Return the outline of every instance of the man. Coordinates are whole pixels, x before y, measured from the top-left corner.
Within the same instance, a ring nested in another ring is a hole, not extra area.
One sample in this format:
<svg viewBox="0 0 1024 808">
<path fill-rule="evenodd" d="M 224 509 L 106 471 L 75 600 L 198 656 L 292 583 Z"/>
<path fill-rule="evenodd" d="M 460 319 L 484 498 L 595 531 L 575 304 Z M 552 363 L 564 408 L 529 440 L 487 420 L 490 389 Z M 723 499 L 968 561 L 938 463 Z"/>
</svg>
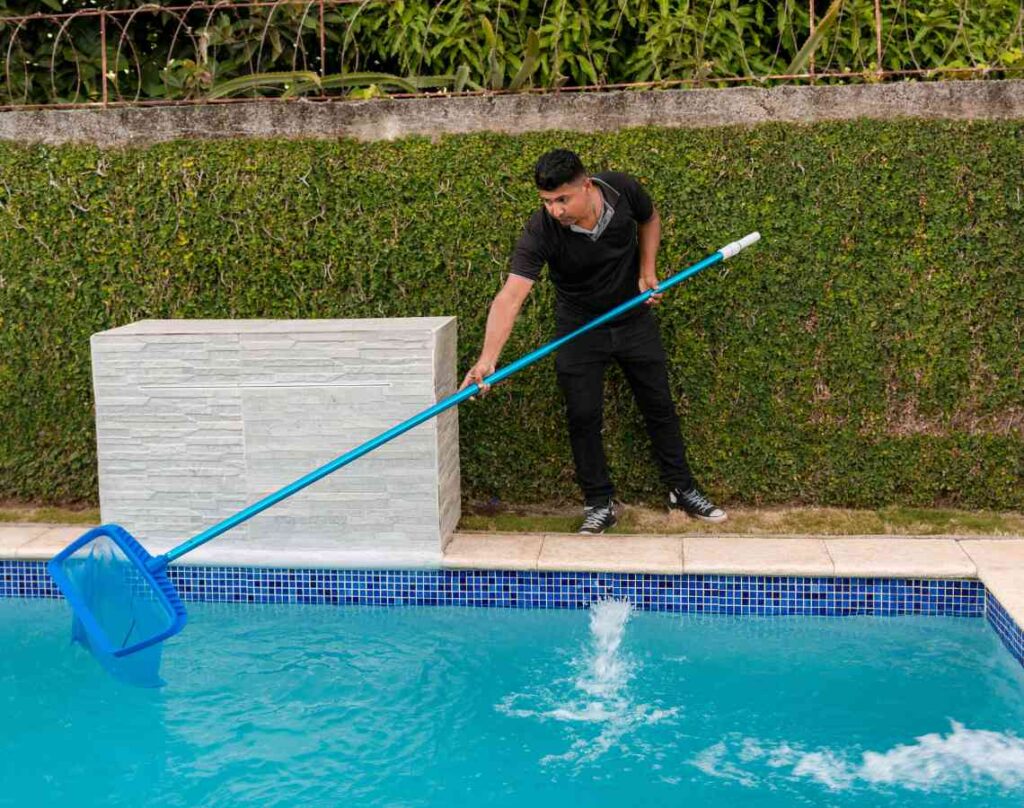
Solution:
<svg viewBox="0 0 1024 808">
<path fill-rule="evenodd" d="M 486 394 L 482 380 L 493 372 L 520 309 L 546 263 L 556 291 L 556 328 L 560 337 L 642 292 L 657 287 L 656 257 L 660 242 L 660 218 L 648 194 L 631 175 L 608 171 L 590 177 L 577 154 L 560 148 L 542 155 L 535 166 L 535 182 L 543 207 L 530 217 L 513 251 L 508 279 L 490 306 L 483 347 L 479 359 L 466 375 L 462 389 L 476 382 Z M 556 354 L 556 374 L 564 396 L 576 477 L 584 496 L 584 518 L 579 533 L 598 535 L 616 524 L 614 489 L 608 473 L 602 438 L 603 384 L 606 366 L 614 359 L 620 365 L 642 413 L 667 494 L 668 506 L 709 522 L 725 521 L 726 513 L 709 501 L 693 481 L 668 380 L 667 362 L 655 318 L 647 307 L 638 307 L 564 345 Z M 655 293 L 647 303 L 656 306 L 663 296 Z"/>
</svg>

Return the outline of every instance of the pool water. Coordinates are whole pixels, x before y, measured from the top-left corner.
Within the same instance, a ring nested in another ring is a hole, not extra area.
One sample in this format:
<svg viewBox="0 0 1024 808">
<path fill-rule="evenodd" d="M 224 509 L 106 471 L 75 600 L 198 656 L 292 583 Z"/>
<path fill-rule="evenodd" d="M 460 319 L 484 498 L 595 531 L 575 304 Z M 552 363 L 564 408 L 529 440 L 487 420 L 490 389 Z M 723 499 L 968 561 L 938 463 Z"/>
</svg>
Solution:
<svg viewBox="0 0 1024 808">
<path fill-rule="evenodd" d="M 84 650 L 69 645 L 69 609 L 58 601 L 0 600 L 0 694 L 0 805 L 302 806 L 665 806 L 1020 806 L 1024 799 L 1024 675 L 983 619 L 932 617 L 741 617 L 632 613 L 621 603 L 606 602 L 584 611 L 194 604 L 186 631 L 167 644 L 162 671 L 169 684 L 158 690 L 133 689 L 110 678 Z"/>
</svg>

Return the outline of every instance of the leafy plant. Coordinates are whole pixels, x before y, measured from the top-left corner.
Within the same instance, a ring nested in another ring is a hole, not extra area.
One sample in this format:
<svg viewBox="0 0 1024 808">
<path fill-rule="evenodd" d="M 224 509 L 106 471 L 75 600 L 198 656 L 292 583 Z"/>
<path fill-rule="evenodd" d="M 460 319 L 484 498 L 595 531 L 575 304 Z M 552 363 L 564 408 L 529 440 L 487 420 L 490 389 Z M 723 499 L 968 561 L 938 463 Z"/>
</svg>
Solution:
<svg viewBox="0 0 1024 808">
<path fill-rule="evenodd" d="M 4 22 L 4 18 L 37 13 L 39 4 L 30 0 L 0 0 L 0 104 L 94 102 L 103 98 L 104 82 L 110 100 L 161 99 L 202 99 L 211 89 L 240 78 L 308 71 L 322 77 L 377 73 L 413 79 L 454 76 L 454 81 L 429 85 L 441 89 L 501 90 L 673 82 L 716 87 L 812 68 L 821 81 L 844 81 L 853 76 L 876 77 L 880 71 L 923 71 L 923 77 L 1015 76 L 1024 66 L 1024 4 L 1019 0 L 881 0 L 881 60 L 879 64 L 875 0 L 835 0 L 812 22 L 809 5 L 801 0 L 591 0 L 584 4 L 561 0 L 368 0 L 343 4 L 325 0 L 322 52 L 318 1 L 288 0 L 271 4 L 139 5 L 133 0 L 106 0 L 106 21 L 106 79 L 97 15 Z M 382 93 L 395 89 L 394 82 L 356 88 L 344 83 L 317 92 Z M 48 8 L 65 12 L 95 8 L 94 3 L 47 0 Z M 248 92 L 277 92 L 256 78 Z"/>
</svg>

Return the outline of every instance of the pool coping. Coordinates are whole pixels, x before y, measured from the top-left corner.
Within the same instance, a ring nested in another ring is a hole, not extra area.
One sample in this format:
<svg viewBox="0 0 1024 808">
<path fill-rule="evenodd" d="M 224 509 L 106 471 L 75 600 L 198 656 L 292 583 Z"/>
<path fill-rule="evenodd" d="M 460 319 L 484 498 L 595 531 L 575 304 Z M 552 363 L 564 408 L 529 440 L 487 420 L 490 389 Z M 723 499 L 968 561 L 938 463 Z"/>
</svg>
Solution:
<svg viewBox="0 0 1024 808">
<path fill-rule="evenodd" d="M 565 533 L 455 532 L 437 559 L 412 559 L 396 565 L 381 557 L 361 558 L 342 552 L 335 554 L 261 550 L 250 555 L 234 549 L 219 554 L 213 549 L 192 562 L 206 566 L 337 569 L 404 569 L 487 570 L 535 572 L 593 572 L 692 575 L 980 580 L 1018 626 L 1024 626 L 1024 538 L 947 535 L 911 536 L 863 535 L 845 536 L 761 535 L 619 534 L 591 537 Z M 0 560 L 46 561 L 90 526 L 24 523 L 0 524 Z"/>
<path fill-rule="evenodd" d="M 1024 626 L 1024 538 L 945 535 L 913 536 L 869 535 L 816 537 L 800 535 L 616 535 L 589 537 L 568 534 L 462 533 L 455 533 L 445 550 L 443 567 L 451 569 L 510 569 L 530 571 L 560 571 L 581 570 L 692 575 L 749 575 L 753 576 L 980 580 L 1018 626 Z"/>
</svg>

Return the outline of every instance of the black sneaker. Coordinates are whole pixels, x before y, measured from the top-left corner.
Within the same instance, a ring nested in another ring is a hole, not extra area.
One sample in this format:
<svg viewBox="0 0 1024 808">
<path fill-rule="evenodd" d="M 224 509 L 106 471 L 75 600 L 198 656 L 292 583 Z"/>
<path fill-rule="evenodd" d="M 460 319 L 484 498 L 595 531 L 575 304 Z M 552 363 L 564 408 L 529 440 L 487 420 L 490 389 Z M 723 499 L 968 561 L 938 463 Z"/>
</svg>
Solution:
<svg viewBox="0 0 1024 808">
<path fill-rule="evenodd" d="M 721 522 L 726 520 L 727 516 L 724 510 L 715 505 L 695 486 L 686 491 L 676 488 L 669 492 L 668 499 L 668 509 L 682 510 L 692 517 L 709 522 Z"/>
<path fill-rule="evenodd" d="M 584 519 L 578 533 L 586 535 L 600 535 L 615 525 L 617 521 L 613 502 L 610 501 L 604 505 L 584 506 Z"/>
</svg>

